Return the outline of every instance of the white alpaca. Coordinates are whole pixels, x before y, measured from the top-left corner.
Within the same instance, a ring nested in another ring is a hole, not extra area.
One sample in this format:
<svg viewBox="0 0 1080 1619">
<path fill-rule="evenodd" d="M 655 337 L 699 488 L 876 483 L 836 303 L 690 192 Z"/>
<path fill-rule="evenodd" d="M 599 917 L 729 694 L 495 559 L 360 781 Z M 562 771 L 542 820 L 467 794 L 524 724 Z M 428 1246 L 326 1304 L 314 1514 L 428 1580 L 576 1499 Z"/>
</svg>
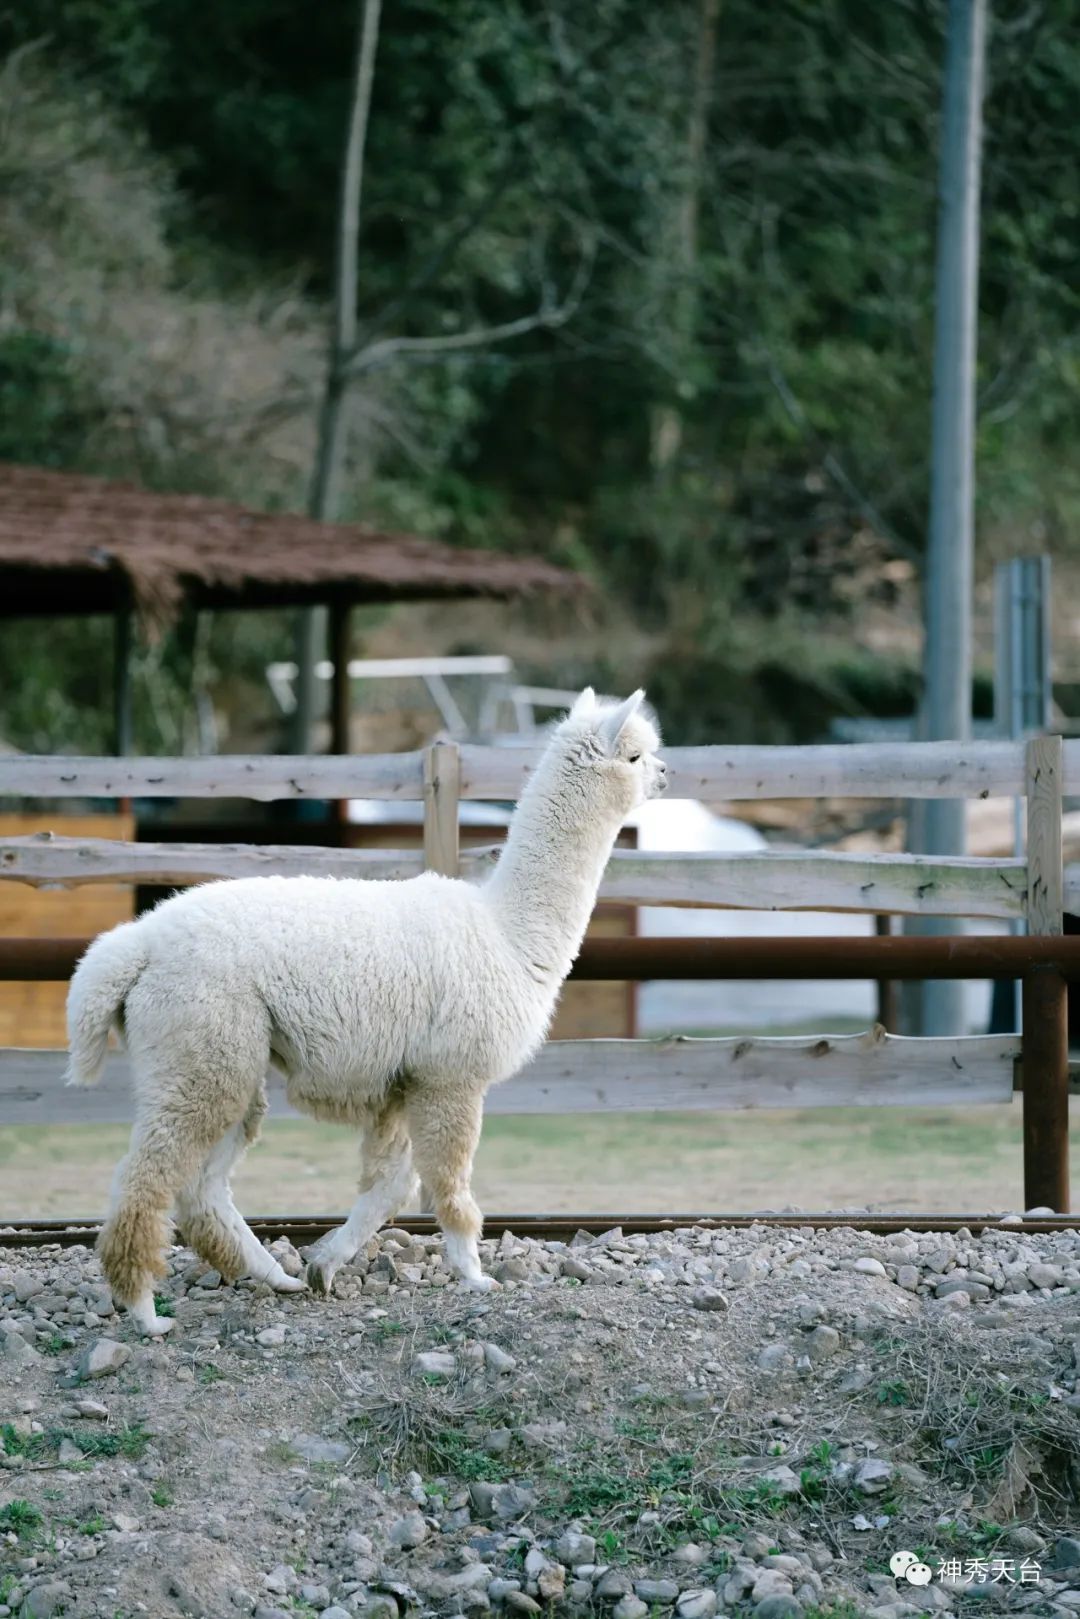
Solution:
<svg viewBox="0 0 1080 1619">
<path fill-rule="evenodd" d="M 151 1284 L 161 1271 L 172 1207 L 188 1242 L 228 1278 L 248 1273 L 283 1291 L 299 1288 L 257 1240 L 232 1202 L 228 1176 L 259 1128 L 268 1066 L 283 1072 L 291 1104 L 315 1117 L 352 1124 L 363 1131 L 361 1194 L 345 1224 L 318 1242 L 307 1272 L 312 1287 L 329 1291 L 335 1272 L 425 1184 L 445 1237 L 447 1258 L 469 1286 L 493 1286 L 481 1272 L 477 1245 L 482 1218 L 469 1189 L 485 1090 L 523 1067 L 545 1038 L 560 988 L 577 954 L 618 829 L 631 811 L 666 785 L 657 729 L 641 709 L 642 691 L 620 705 L 603 704 L 587 689 L 557 728 L 517 807 L 501 859 L 482 886 L 429 874 L 404 882 L 269 877 L 212 884 L 189 890 L 95 941 L 75 972 L 68 999 L 71 1084 L 93 1084 L 101 1071 L 111 1026 L 121 1028 L 134 1074 L 136 1117 L 130 1151 L 119 1167 L 98 1250 L 114 1292 L 146 1333 L 162 1333 L 172 1324 L 156 1315 Z"/>
</svg>

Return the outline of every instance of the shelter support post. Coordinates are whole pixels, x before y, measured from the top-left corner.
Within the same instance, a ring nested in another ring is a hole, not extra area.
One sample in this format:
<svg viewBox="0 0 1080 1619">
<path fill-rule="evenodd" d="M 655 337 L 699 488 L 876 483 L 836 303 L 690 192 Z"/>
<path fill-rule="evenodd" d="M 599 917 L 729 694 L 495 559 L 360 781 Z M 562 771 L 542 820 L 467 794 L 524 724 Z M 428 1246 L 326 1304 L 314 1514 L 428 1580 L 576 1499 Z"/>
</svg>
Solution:
<svg viewBox="0 0 1080 1619">
<path fill-rule="evenodd" d="M 883 1027 L 893 1033 L 897 1033 L 900 1025 L 900 1007 L 899 986 L 894 980 L 877 980 L 877 1022 Z M 876 915 L 875 920 L 875 934 L 879 937 L 892 937 L 892 919 L 890 915 Z"/>
<path fill-rule="evenodd" d="M 350 683 L 348 671 L 350 644 L 351 603 L 335 598 L 329 609 L 329 654 L 332 664 L 332 681 L 330 715 L 330 752 L 336 755 L 347 755 L 350 750 Z M 335 800 L 334 817 L 339 827 L 348 823 L 348 799 Z"/>
<path fill-rule="evenodd" d="M 1024 1208 L 1048 1207 L 1059 1213 L 1069 1213 L 1069 1096 L 1066 980 L 1053 966 L 1040 966 L 1025 972 L 1022 990 Z"/>
<path fill-rule="evenodd" d="M 113 621 L 114 668 L 113 673 L 113 744 L 115 756 L 126 757 L 132 756 L 134 745 L 131 660 L 132 646 L 132 612 L 126 605 L 116 611 Z"/>
</svg>

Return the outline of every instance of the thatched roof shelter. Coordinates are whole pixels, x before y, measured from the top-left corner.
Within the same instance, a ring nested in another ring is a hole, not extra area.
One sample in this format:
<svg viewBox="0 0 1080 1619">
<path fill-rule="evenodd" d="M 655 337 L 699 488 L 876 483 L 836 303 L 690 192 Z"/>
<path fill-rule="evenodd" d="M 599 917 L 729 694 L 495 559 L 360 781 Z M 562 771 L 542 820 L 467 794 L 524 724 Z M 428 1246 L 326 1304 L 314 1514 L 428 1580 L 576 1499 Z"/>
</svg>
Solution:
<svg viewBox="0 0 1080 1619">
<path fill-rule="evenodd" d="M 268 514 L 204 496 L 163 494 L 82 475 L 0 463 L 0 616 L 107 613 L 133 607 L 147 623 L 168 622 L 185 602 L 200 608 L 253 608 L 486 596 L 516 597 L 535 592 L 579 593 L 583 584 L 581 576 L 539 560 L 488 551 L 459 549 L 434 540 L 378 531 L 364 524 L 327 524 L 289 513 Z"/>
</svg>

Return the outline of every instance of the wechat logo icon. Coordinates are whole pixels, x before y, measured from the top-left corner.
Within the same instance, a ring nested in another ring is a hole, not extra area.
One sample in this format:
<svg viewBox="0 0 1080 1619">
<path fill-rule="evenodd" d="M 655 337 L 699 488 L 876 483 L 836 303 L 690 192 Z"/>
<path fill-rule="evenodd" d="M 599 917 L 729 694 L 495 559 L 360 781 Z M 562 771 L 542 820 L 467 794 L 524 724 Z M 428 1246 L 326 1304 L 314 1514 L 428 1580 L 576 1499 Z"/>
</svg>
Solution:
<svg viewBox="0 0 1080 1619">
<path fill-rule="evenodd" d="M 889 1567 L 895 1578 L 899 1579 L 904 1578 L 909 1583 L 916 1586 L 927 1586 L 932 1578 L 932 1571 L 930 1566 L 920 1560 L 915 1553 L 905 1550 L 900 1550 L 891 1555 Z"/>
</svg>

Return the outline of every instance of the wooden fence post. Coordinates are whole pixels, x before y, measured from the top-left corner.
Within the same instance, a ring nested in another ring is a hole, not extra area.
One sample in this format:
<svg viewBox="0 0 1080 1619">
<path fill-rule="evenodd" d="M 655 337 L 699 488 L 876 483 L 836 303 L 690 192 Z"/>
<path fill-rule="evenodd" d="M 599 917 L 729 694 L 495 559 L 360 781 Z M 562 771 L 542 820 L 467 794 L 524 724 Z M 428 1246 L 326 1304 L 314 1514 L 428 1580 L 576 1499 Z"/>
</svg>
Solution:
<svg viewBox="0 0 1080 1619">
<path fill-rule="evenodd" d="M 432 744 L 425 752 L 423 778 L 424 828 L 424 854 L 425 870 L 456 878 L 460 871 L 458 808 L 460 793 L 460 757 L 457 743 L 443 741 Z"/>
<path fill-rule="evenodd" d="M 1061 1213 L 1069 1212 L 1069 1109 L 1068 1080 L 1067 985 L 1061 973 L 1050 967 L 1026 972 L 1022 990 L 1024 1198 L 1026 1208 L 1047 1206 Z M 1063 782 L 1061 737 L 1042 736 L 1028 742 L 1026 752 L 1027 843 L 1028 873 L 1027 917 L 1028 933 L 1035 936 L 1060 936 L 1063 932 L 1062 798 Z"/>
<path fill-rule="evenodd" d="M 456 878 L 460 871 L 459 810 L 461 768 L 459 748 L 455 742 L 442 741 L 433 743 L 425 752 L 423 774 L 424 834 L 424 858 L 425 870 Z M 420 1213 L 433 1214 L 434 1204 L 429 1188 L 422 1184 L 420 1191 Z"/>
</svg>

